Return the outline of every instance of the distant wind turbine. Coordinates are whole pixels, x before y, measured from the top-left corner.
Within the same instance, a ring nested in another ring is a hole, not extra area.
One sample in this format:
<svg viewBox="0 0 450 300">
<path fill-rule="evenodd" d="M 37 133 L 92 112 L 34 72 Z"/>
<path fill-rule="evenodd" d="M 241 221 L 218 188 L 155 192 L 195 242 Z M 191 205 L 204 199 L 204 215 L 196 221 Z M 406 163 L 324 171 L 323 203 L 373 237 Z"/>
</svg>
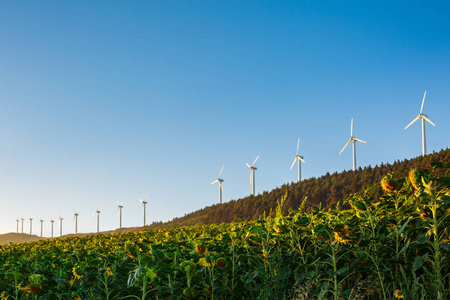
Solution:
<svg viewBox="0 0 450 300">
<path fill-rule="evenodd" d="M 424 104 L 425 97 L 426 95 L 426 90 L 423 97 L 423 99 L 420 112 L 418 116 L 410 123 L 405 127 L 405 130 L 411 125 L 415 122 L 420 118 L 422 118 L 422 156 L 425 156 L 426 154 L 426 147 L 425 128 L 425 120 L 431 124 L 431 125 L 435 126 L 435 125 L 428 117 L 428 116 L 422 113 Z"/>
<path fill-rule="evenodd" d="M 122 210 L 124 202 L 119 203 L 117 200 L 118 207 L 118 211 L 117 216 L 119 219 L 119 228 L 122 228 Z"/>
<path fill-rule="evenodd" d="M 62 236 L 62 223 L 63 219 L 60 215 L 59 219 L 60 223 L 60 236 Z"/>
<path fill-rule="evenodd" d="M 54 220 L 51 220 L 51 236 L 53 239 L 53 230 Z"/>
<path fill-rule="evenodd" d="M 16 220 L 17 226 L 17 233 L 19 233 L 19 220 L 18 219 Z"/>
<path fill-rule="evenodd" d="M 97 215 L 97 234 L 99 231 L 99 219 L 100 211 L 97 209 L 93 214 L 93 216 Z"/>
<path fill-rule="evenodd" d="M 213 184 L 217 182 L 219 182 L 219 204 L 222 204 L 222 191 L 223 189 L 222 182 L 225 180 L 221 179 L 221 176 L 224 166 L 223 164 L 221 171 L 220 171 L 218 179 L 212 182 L 211 184 Z"/>
<path fill-rule="evenodd" d="M 250 169 L 250 182 L 252 186 L 252 195 L 256 194 L 255 193 L 255 176 L 254 171 L 258 169 L 254 166 L 254 165 L 260 156 L 261 155 L 258 155 L 251 166 L 247 163 L 246 164 Z"/>
<path fill-rule="evenodd" d="M 78 212 L 74 211 L 74 220 L 75 230 L 75 234 L 77 234 L 77 221 L 79 214 Z"/>
<path fill-rule="evenodd" d="M 358 141 L 363 143 L 367 143 L 366 142 L 357 138 L 353 137 L 353 117 L 351 120 L 351 136 L 347 143 L 345 145 L 342 149 L 339 154 L 341 154 L 345 148 L 349 145 L 350 142 L 353 142 L 353 171 L 357 170 L 356 169 L 356 153 L 355 142 Z"/>
<path fill-rule="evenodd" d="M 30 223 L 30 235 L 32 235 L 32 220 L 34 219 L 30 218 L 29 217 Z"/>
<path fill-rule="evenodd" d="M 298 161 L 298 182 L 302 181 L 301 180 L 301 162 L 306 162 L 302 159 L 305 157 L 299 155 L 299 147 L 300 137 L 298 140 L 297 148 L 297 152 L 293 162 L 290 169 L 291 171 L 293 167 L 294 166 L 296 161 Z"/>
<path fill-rule="evenodd" d="M 23 226 L 24 218 L 21 218 L 21 232 L 23 235 Z"/>
<path fill-rule="evenodd" d="M 43 235 L 43 222 L 45 222 L 41 219 L 40 221 L 41 225 L 41 232 L 40 236 L 42 237 Z"/>
<path fill-rule="evenodd" d="M 147 202 L 145 201 L 149 195 L 148 193 L 143 200 L 141 199 L 138 200 L 143 204 L 143 226 L 147 225 L 146 224 L 146 206 Z"/>
</svg>

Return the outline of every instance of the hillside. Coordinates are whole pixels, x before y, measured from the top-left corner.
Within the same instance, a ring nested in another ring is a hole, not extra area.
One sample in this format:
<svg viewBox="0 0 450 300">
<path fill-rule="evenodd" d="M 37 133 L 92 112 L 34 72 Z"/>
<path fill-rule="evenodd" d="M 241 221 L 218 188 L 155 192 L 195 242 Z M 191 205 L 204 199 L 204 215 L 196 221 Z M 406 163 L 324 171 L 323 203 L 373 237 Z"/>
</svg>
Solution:
<svg viewBox="0 0 450 300">
<path fill-rule="evenodd" d="M 402 161 L 397 161 L 392 164 L 383 164 L 373 167 L 369 166 L 352 171 L 345 171 L 341 173 L 326 174 L 318 178 L 310 178 L 298 183 L 286 184 L 269 192 L 266 191 L 256 196 L 251 196 L 221 204 L 212 205 L 165 223 L 153 223 L 150 228 L 159 228 L 218 223 L 227 223 L 239 220 L 251 220 L 274 211 L 277 205 L 277 200 L 287 192 L 287 197 L 284 209 L 285 214 L 289 208 L 298 208 L 305 197 L 308 197 L 305 206 L 306 210 L 310 207 L 321 203 L 323 208 L 334 208 L 339 201 L 340 205 L 349 194 L 361 192 L 364 186 L 379 183 L 382 177 L 391 172 L 395 178 L 405 177 L 411 168 L 423 169 L 430 168 L 430 163 L 434 161 L 450 162 L 450 148 L 438 152 Z M 439 170 L 439 176 L 450 176 L 450 170 Z M 381 187 L 375 192 L 377 198 L 381 193 Z"/>
</svg>

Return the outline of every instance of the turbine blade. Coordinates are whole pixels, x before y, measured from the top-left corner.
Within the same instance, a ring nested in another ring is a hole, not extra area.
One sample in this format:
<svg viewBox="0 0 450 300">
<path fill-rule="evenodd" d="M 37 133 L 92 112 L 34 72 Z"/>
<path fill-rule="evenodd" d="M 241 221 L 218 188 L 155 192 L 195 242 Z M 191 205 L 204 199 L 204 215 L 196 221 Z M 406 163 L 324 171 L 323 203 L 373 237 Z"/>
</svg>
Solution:
<svg viewBox="0 0 450 300">
<path fill-rule="evenodd" d="M 149 193 L 145 196 L 144 201 L 148 198 L 149 194 Z"/>
<path fill-rule="evenodd" d="M 422 114 L 424 103 L 425 98 L 426 94 L 426 90 L 423 97 L 423 99 L 421 107 L 420 114 Z"/>
<path fill-rule="evenodd" d="M 299 159 L 304 163 L 306 162 L 304 161 L 303 158 L 300 157 Z"/>
<path fill-rule="evenodd" d="M 219 177 L 220 178 L 224 168 L 224 163 L 220 172 Z"/>
<path fill-rule="evenodd" d="M 214 181 L 210 184 L 213 184 L 219 181 L 218 179 Z"/>
<path fill-rule="evenodd" d="M 420 118 L 420 115 L 418 115 L 414 120 L 405 127 L 405 130 L 411 125 L 415 122 Z"/>
<path fill-rule="evenodd" d="M 434 126 L 436 126 L 432 121 L 427 118 L 429 117 L 423 116 L 422 116 L 424 119 Z"/>
<path fill-rule="evenodd" d="M 339 154 L 341 154 L 346 147 L 348 146 L 352 139 L 349 139 L 348 141 L 342 149 Z"/>
<path fill-rule="evenodd" d="M 299 143 L 300 139 L 299 137 L 297 146 L 297 150 L 296 157 L 298 155 L 299 149 Z"/>
<path fill-rule="evenodd" d="M 219 180 L 219 185 L 221 190 L 223 190 L 223 187 L 221 182 Z"/>
<path fill-rule="evenodd" d="M 297 159 L 297 157 L 296 157 L 293 162 L 290 168 L 291 171 L 293 167 L 294 166 Z"/>
<path fill-rule="evenodd" d="M 138 200 L 142 203 L 143 203 L 143 200 L 141 199 Z"/>
<path fill-rule="evenodd" d="M 363 143 L 368 143 L 360 139 L 356 138 L 353 139 L 355 140 Z"/>
<path fill-rule="evenodd" d="M 351 120 L 351 137 L 353 137 L 353 117 Z"/>
<path fill-rule="evenodd" d="M 253 166 L 256 162 L 260 156 L 259 154 L 256 159 L 254 161 L 252 165 Z"/>
<path fill-rule="evenodd" d="M 247 162 L 246 164 L 250 169 L 251 167 Z"/>
</svg>

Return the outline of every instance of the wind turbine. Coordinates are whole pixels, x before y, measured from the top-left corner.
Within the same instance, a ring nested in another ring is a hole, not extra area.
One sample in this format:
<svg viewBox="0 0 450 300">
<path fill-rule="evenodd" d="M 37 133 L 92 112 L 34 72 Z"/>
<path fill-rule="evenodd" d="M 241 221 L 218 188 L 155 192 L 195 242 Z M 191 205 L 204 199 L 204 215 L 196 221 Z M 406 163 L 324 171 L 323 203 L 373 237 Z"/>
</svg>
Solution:
<svg viewBox="0 0 450 300">
<path fill-rule="evenodd" d="M 97 215 L 97 234 L 99 231 L 99 219 L 100 211 L 97 209 L 93 214 L 93 216 Z"/>
<path fill-rule="evenodd" d="M 75 234 L 77 234 L 77 221 L 79 214 L 79 213 L 74 211 L 74 215 L 75 229 Z"/>
<path fill-rule="evenodd" d="M 19 220 L 18 219 L 16 220 L 17 226 L 17 233 L 19 233 Z"/>
<path fill-rule="evenodd" d="M 346 147 L 347 147 L 350 142 L 353 142 L 353 171 L 357 170 L 356 169 L 356 153 L 355 142 L 357 141 L 361 142 L 366 143 L 366 142 L 360 139 L 353 137 L 353 117 L 351 120 L 351 136 L 350 138 L 343 148 L 340 152 L 339 154 L 341 154 Z"/>
<path fill-rule="evenodd" d="M 143 226 L 145 226 L 146 222 L 146 208 L 145 210 L 147 202 L 145 201 L 149 195 L 148 193 L 143 200 L 141 199 L 138 200 L 143 204 Z"/>
<path fill-rule="evenodd" d="M 302 159 L 305 157 L 299 155 L 298 153 L 299 151 L 299 145 L 300 137 L 298 140 L 297 148 L 297 152 L 293 162 L 290 169 L 291 171 L 293 167 L 294 166 L 296 161 L 298 161 L 298 182 L 302 181 L 301 180 L 301 162 L 306 162 Z"/>
<path fill-rule="evenodd" d="M 117 200 L 118 210 L 117 216 L 119 219 L 119 228 L 122 228 L 122 210 L 124 202 L 119 203 Z"/>
<path fill-rule="evenodd" d="M 43 235 L 43 222 L 44 222 L 41 218 L 40 223 L 41 221 L 41 238 Z"/>
<path fill-rule="evenodd" d="M 247 163 L 246 164 L 250 169 L 250 182 L 252 186 L 252 195 L 256 194 L 255 193 L 255 178 L 254 171 L 258 169 L 255 167 L 253 167 L 256 162 L 260 156 L 261 155 L 258 155 L 251 166 Z"/>
<path fill-rule="evenodd" d="M 29 217 L 30 223 L 30 236 L 32 233 L 32 220 L 34 219 L 30 218 Z"/>
<path fill-rule="evenodd" d="M 21 218 L 21 232 L 23 235 L 23 226 L 24 218 Z"/>
<path fill-rule="evenodd" d="M 60 215 L 59 219 L 60 223 L 60 236 L 62 236 L 62 223 L 63 219 Z"/>
<path fill-rule="evenodd" d="M 425 128 L 425 120 L 427 121 L 434 126 L 436 125 L 428 118 L 428 116 L 422 113 L 423 109 L 424 102 L 426 94 L 426 90 L 423 97 L 423 99 L 420 112 L 418 116 L 409 124 L 405 127 L 405 130 L 411 125 L 415 122 L 420 118 L 422 118 L 422 156 L 425 156 L 426 154 L 426 147 Z"/>
<path fill-rule="evenodd" d="M 219 204 L 222 204 L 222 192 L 223 188 L 222 183 L 224 180 L 220 178 L 224 167 L 224 166 L 223 164 L 221 171 L 220 171 L 218 179 L 212 182 L 211 184 L 213 184 L 217 182 L 219 182 Z"/>
<path fill-rule="evenodd" d="M 51 236 L 53 239 L 53 230 L 54 220 L 51 220 Z"/>
</svg>

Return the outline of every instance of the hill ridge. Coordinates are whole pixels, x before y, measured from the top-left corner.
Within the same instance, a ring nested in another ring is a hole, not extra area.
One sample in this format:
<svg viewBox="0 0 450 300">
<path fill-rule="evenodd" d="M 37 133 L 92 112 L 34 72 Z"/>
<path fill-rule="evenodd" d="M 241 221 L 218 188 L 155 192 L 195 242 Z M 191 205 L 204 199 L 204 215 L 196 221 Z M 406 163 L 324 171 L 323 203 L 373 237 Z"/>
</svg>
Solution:
<svg viewBox="0 0 450 300">
<path fill-rule="evenodd" d="M 328 173 L 318 178 L 314 177 L 304 180 L 299 183 L 295 182 L 287 183 L 270 191 L 265 191 L 261 194 L 255 196 L 251 195 L 246 197 L 221 204 L 211 205 L 167 222 L 154 222 L 148 228 L 155 229 L 169 227 L 190 226 L 215 223 L 228 223 L 241 220 L 253 220 L 264 215 L 268 215 L 275 210 L 278 200 L 287 192 L 287 197 L 283 213 L 287 214 L 289 208 L 298 208 L 305 196 L 307 199 L 305 205 L 306 209 L 321 203 L 323 208 L 334 208 L 338 203 L 342 205 L 343 201 L 348 195 L 361 192 L 364 186 L 379 183 L 382 177 L 390 173 L 396 178 L 405 177 L 412 168 L 425 169 L 430 168 L 430 163 L 434 161 L 441 161 L 450 162 L 450 149 L 446 148 L 438 152 L 434 152 L 423 157 L 421 156 L 409 159 L 397 160 L 391 164 L 382 163 L 374 167 L 368 166 L 363 168 L 359 167 L 356 171 L 348 170 L 341 172 Z M 439 170 L 441 176 L 450 176 L 450 170 Z M 382 192 L 380 187 L 375 193 L 375 197 L 380 196 Z"/>
</svg>

